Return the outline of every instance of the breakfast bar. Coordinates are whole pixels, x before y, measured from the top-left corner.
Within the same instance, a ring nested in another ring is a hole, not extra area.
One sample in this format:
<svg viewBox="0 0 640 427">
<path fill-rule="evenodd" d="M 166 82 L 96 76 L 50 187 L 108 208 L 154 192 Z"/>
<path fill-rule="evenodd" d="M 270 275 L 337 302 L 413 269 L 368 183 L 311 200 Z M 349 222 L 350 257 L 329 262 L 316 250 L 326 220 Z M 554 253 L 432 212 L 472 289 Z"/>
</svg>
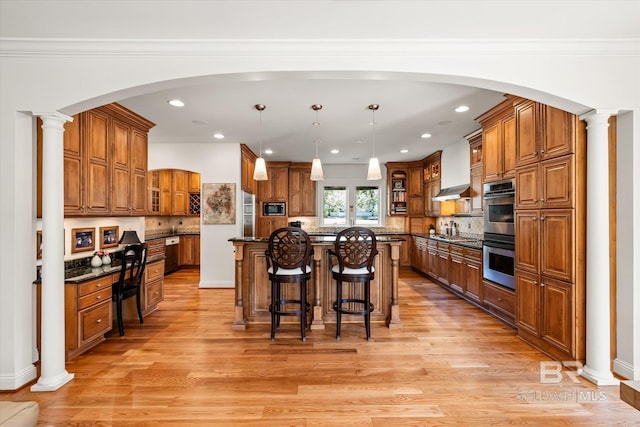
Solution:
<svg viewBox="0 0 640 427">
<path fill-rule="evenodd" d="M 241 238 L 230 239 L 235 248 L 235 312 L 232 326 L 232 330 L 245 330 L 249 324 L 269 324 L 271 320 L 269 311 L 270 283 L 268 278 L 265 253 L 268 243 L 267 239 Z M 390 328 L 402 328 L 398 300 L 398 290 L 400 247 L 404 240 L 396 237 L 378 236 L 377 241 L 378 254 L 375 261 L 375 278 L 371 283 L 371 301 L 375 307 L 371 315 L 371 323 L 385 323 Z M 331 261 L 329 251 L 334 246 L 335 236 L 312 236 L 311 240 L 314 251 L 311 281 L 308 290 L 312 331 L 324 329 L 326 323 L 336 323 L 336 317 L 331 305 L 336 298 L 336 286 L 331 274 Z M 359 288 L 345 287 L 343 291 L 343 297 L 358 297 Z M 362 322 L 359 316 L 343 315 L 342 323 Z M 284 292 L 291 292 L 293 298 L 294 287 Z"/>
</svg>

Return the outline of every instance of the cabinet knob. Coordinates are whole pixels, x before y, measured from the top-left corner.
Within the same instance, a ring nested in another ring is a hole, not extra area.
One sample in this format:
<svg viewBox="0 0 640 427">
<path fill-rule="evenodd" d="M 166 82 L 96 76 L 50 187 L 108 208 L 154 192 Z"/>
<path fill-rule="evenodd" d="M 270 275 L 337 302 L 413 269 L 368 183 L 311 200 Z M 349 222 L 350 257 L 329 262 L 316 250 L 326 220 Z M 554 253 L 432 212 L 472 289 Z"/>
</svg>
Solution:
<svg viewBox="0 0 640 427">
<path fill-rule="evenodd" d="M 542 281 L 540 285 L 541 287 L 545 287 L 545 285 Z"/>
<path fill-rule="evenodd" d="M 543 214 L 540 218 L 541 221 L 544 221 L 545 219 L 544 215 Z"/>
<path fill-rule="evenodd" d="M 153 294 L 158 295 L 159 293 L 159 291 L 155 291 L 155 293 Z"/>
<path fill-rule="evenodd" d="M 502 301 L 503 299 L 500 297 L 498 297 L 498 301 Z"/>
<path fill-rule="evenodd" d="M 533 154 L 534 156 L 538 156 L 538 152 L 536 151 L 534 151 Z"/>
<path fill-rule="evenodd" d="M 544 154 L 545 153 L 545 149 L 541 149 L 540 152 Z"/>
<path fill-rule="evenodd" d="M 533 201 L 535 203 L 537 203 L 538 200 L 534 198 Z"/>
<path fill-rule="evenodd" d="M 535 285 L 537 285 L 538 282 L 534 280 L 533 283 Z"/>
<path fill-rule="evenodd" d="M 534 221 L 538 220 L 536 219 L 538 218 L 534 216 L 532 219 Z"/>
<path fill-rule="evenodd" d="M 546 200 L 543 198 L 541 198 L 540 201 L 543 202 Z"/>
<path fill-rule="evenodd" d="M 100 295 L 96 296 L 96 299 L 100 300 L 102 297 L 103 296 Z"/>
<path fill-rule="evenodd" d="M 102 319 L 98 319 L 97 318 L 96 323 L 101 323 L 102 321 Z"/>
</svg>

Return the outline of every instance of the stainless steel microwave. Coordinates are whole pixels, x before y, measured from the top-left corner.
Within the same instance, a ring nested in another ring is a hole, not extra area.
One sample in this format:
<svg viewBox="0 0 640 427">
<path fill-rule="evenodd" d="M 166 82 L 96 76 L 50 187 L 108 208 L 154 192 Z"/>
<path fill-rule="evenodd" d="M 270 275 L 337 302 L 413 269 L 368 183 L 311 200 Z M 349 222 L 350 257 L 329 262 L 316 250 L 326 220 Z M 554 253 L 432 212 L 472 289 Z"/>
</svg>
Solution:
<svg viewBox="0 0 640 427">
<path fill-rule="evenodd" d="M 286 216 L 286 202 L 263 202 L 263 216 Z"/>
</svg>

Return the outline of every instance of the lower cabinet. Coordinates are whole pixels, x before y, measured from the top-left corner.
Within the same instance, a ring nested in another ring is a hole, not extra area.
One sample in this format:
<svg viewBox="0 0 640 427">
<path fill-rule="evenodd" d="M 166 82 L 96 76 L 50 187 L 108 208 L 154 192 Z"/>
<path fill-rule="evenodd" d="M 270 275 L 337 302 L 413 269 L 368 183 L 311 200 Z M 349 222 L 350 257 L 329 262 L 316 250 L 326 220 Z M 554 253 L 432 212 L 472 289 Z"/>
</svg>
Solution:
<svg viewBox="0 0 640 427">
<path fill-rule="evenodd" d="M 145 272 L 143 292 L 143 305 L 142 307 L 144 316 L 156 310 L 158 303 L 164 300 L 163 284 L 164 274 L 164 260 L 148 263 Z"/>
<path fill-rule="evenodd" d="M 577 344 L 575 333 L 576 327 L 575 317 L 573 312 L 574 298 L 573 284 L 523 271 L 516 270 L 516 287 L 518 291 L 516 318 L 516 324 L 519 336 L 545 352 L 560 360 L 576 358 Z"/>
<path fill-rule="evenodd" d="M 483 298 L 483 305 L 490 313 L 506 322 L 511 326 L 515 326 L 515 292 L 506 288 L 487 281 L 483 281 L 483 286 L 482 290 Z"/>
<path fill-rule="evenodd" d="M 66 353 L 65 357 L 67 361 L 81 354 L 94 347 L 104 340 L 104 335 L 112 329 L 113 315 L 111 295 L 112 291 L 112 274 L 104 277 L 79 284 L 65 284 L 65 347 Z"/>
<path fill-rule="evenodd" d="M 200 265 L 200 235 L 184 235 L 180 237 L 179 250 L 179 255 L 178 266 L 191 266 Z"/>
</svg>

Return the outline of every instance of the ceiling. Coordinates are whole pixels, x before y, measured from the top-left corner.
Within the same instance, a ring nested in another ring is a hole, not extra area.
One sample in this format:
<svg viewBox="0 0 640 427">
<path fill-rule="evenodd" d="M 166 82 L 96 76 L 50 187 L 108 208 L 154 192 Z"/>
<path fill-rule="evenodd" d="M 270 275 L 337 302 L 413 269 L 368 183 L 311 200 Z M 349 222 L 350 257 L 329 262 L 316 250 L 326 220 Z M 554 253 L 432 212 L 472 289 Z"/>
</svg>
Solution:
<svg viewBox="0 0 640 427">
<path fill-rule="evenodd" d="M 123 105 L 155 123 L 149 134 L 149 143 L 204 143 L 209 144 L 244 143 L 259 155 L 261 138 L 263 152 L 270 148 L 274 154 L 264 154 L 265 160 L 278 161 L 310 162 L 315 156 L 316 140 L 320 159 L 326 164 L 366 164 L 373 153 L 373 129 L 375 133 L 375 153 L 382 163 L 389 161 L 417 160 L 458 141 L 480 127 L 474 119 L 504 99 L 502 93 L 466 86 L 411 80 L 333 77 L 306 78 L 294 73 L 278 73 L 267 77 L 246 75 L 236 81 L 223 80 L 192 84 L 187 81 L 181 86 L 118 101 Z M 379 104 L 375 115 L 375 130 L 371 125 L 373 117 L 369 104 Z M 186 104 L 177 109 L 167 102 L 178 98 Z M 263 103 L 266 107 L 262 114 L 262 131 L 260 127 L 260 113 L 253 107 Z M 323 105 L 317 116 L 318 126 L 313 126 L 317 114 L 311 107 L 313 103 Z M 470 109 L 462 114 L 453 110 L 460 105 L 467 105 Z M 218 132 L 225 135 L 221 141 L 213 137 Z M 431 133 L 430 139 L 420 138 L 423 133 Z M 329 152 L 334 149 L 340 150 L 336 155 Z"/>
</svg>

